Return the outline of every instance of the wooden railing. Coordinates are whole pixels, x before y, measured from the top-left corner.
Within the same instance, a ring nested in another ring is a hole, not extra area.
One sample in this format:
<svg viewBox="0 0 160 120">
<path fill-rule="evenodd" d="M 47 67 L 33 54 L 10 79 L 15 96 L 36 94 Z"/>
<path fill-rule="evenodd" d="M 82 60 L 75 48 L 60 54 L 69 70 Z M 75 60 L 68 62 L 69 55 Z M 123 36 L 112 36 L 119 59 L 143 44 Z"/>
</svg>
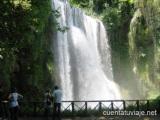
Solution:
<svg viewBox="0 0 160 120">
<path fill-rule="evenodd" d="M 80 111 L 90 112 L 91 111 L 95 111 L 100 112 L 104 110 L 111 110 L 109 111 L 121 110 L 140 111 L 157 110 L 158 113 L 160 113 L 160 100 L 103 100 L 99 101 L 63 101 L 63 105 L 64 104 L 68 103 L 68 107 L 67 105 L 61 107 L 63 107 L 63 112 L 67 111 L 71 111 L 72 113 Z"/>
<path fill-rule="evenodd" d="M 160 100 L 103 100 L 99 101 L 63 101 L 62 104 L 62 115 L 65 116 L 74 116 L 93 115 L 91 114 L 98 115 L 102 115 L 102 111 L 106 110 L 111 111 L 119 110 L 142 111 L 152 110 L 156 110 L 159 115 L 160 113 Z M 44 112 L 44 103 L 42 102 L 22 102 L 24 101 L 20 102 L 20 115 L 23 116 L 42 116 Z M 2 101 L 0 107 L 1 115 L 4 117 L 8 117 L 9 115 L 9 106 L 7 101 Z M 52 107 L 51 110 L 50 115 L 52 115 Z"/>
</svg>

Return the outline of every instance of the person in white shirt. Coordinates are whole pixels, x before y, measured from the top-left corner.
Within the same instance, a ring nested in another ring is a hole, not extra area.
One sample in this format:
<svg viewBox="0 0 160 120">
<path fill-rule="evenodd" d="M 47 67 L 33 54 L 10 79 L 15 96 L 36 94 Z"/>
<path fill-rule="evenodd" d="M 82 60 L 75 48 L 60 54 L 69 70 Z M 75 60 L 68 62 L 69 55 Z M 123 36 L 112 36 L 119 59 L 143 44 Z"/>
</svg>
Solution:
<svg viewBox="0 0 160 120">
<path fill-rule="evenodd" d="M 62 96 L 62 92 L 57 85 L 56 87 L 55 85 L 53 93 L 54 103 L 54 107 L 53 120 L 55 120 L 56 116 L 58 119 L 59 120 L 61 120 L 61 108 Z"/>
<path fill-rule="evenodd" d="M 18 110 L 19 108 L 18 99 L 22 99 L 24 97 L 18 93 L 17 94 L 17 90 L 18 89 L 14 88 L 11 90 L 11 94 L 10 92 L 8 99 L 9 99 L 9 103 L 11 118 L 11 120 L 18 120 Z"/>
</svg>

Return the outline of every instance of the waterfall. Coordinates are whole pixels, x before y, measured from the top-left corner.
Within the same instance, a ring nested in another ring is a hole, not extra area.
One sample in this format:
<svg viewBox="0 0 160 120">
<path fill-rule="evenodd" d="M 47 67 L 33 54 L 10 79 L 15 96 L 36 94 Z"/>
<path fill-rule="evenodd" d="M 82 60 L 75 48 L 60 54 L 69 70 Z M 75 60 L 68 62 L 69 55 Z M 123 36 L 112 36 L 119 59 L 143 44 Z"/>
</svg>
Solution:
<svg viewBox="0 0 160 120">
<path fill-rule="evenodd" d="M 66 26 L 69 28 L 66 32 L 56 32 L 53 44 L 53 48 L 55 61 L 57 65 L 57 69 L 59 77 L 60 84 L 63 92 L 63 100 L 98 100 L 117 99 L 121 98 L 120 92 L 117 84 L 113 80 L 111 60 L 110 52 L 110 48 L 108 44 L 108 39 L 105 28 L 100 20 L 95 19 L 88 16 L 84 14 L 84 12 L 77 8 L 71 7 L 66 0 L 52 0 L 52 8 L 58 10 L 61 15 L 57 20 L 61 27 Z"/>
</svg>

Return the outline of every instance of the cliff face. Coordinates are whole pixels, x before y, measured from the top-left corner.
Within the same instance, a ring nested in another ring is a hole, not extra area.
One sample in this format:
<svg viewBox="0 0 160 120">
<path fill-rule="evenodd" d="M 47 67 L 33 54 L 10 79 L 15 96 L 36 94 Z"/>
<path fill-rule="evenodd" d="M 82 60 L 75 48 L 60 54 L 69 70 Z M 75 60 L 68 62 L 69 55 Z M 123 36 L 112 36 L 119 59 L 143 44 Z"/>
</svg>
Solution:
<svg viewBox="0 0 160 120">
<path fill-rule="evenodd" d="M 130 24 L 129 41 L 129 49 L 132 64 L 132 68 L 134 73 L 136 77 L 140 80 L 141 84 L 142 91 L 146 97 L 154 97 L 157 95 L 160 88 L 160 74 L 159 76 L 160 68 L 160 54 L 159 52 L 160 48 L 159 44 L 160 34 L 159 36 L 160 30 L 159 32 L 160 24 L 160 10 L 159 8 L 160 2 L 155 0 L 146 0 L 138 1 L 139 0 L 135 1 L 135 6 L 136 10 Z"/>
</svg>

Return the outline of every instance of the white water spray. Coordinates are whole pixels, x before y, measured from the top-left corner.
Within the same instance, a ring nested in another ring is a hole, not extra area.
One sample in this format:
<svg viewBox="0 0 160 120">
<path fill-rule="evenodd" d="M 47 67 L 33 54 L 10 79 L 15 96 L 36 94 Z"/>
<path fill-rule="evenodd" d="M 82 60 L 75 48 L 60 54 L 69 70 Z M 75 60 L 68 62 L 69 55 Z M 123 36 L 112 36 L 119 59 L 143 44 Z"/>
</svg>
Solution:
<svg viewBox="0 0 160 120">
<path fill-rule="evenodd" d="M 97 20 L 85 15 L 80 9 L 76 8 L 71 8 L 68 2 L 64 0 L 52 0 L 52 8 L 57 10 L 60 12 L 61 16 L 57 19 L 61 27 L 66 26 L 70 29 L 65 32 L 56 32 L 56 38 L 54 38 L 53 47 L 54 54 L 56 59 L 55 60 L 57 64 L 57 70 L 59 75 L 61 87 L 63 92 L 63 100 L 101 100 L 120 99 L 121 97 L 118 87 L 113 80 L 110 52 L 107 35 L 104 27 L 101 21 Z"/>
</svg>

